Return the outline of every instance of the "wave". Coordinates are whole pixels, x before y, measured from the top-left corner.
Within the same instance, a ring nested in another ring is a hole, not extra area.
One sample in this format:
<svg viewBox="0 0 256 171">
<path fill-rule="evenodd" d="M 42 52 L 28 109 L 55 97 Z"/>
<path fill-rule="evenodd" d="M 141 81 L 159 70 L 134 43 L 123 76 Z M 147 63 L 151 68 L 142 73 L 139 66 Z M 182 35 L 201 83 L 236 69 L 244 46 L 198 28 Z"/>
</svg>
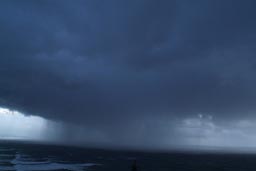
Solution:
<svg viewBox="0 0 256 171">
<path fill-rule="evenodd" d="M 47 164 L 42 164 L 24 165 L 18 164 L 14 166 L 15 170 L 20 171 L 44 171 L 57 170 L 64 169 L 62 170 L 78 171 L 82 171 L 87 168 L 93 166 L 97 165 L 99 164 L 92 163 L 74 164 L 67 164 L 53 163 L 49 163 Z"/>
<path fill-rule="evenodd" d="M 0 170 L 3 171 L 15 171 L 13 170 L 20 171 L 47 171 L 60 170 L 79 171 L 83 171 L 90 167 L 97 165 L 101 165 L 100 164 L 94 163 L 61 163 L 61 161 L 56 161 L 54 162 L 50 160 L 50 158 L 45 159 L 45 157 L 43 161 L 38 161 L 38 159 L 28 155 L 16 153 L 17 154 L 11 155 L 14 157 L 11 159 L 0 159 L 0 162 L 4 162 L 9 164 L 0 165 Z M 6 154 L 6 156 L 10 157 L 10 155 Z M 0 155 L 5 156 L 5 153 Z"/>
</svg>

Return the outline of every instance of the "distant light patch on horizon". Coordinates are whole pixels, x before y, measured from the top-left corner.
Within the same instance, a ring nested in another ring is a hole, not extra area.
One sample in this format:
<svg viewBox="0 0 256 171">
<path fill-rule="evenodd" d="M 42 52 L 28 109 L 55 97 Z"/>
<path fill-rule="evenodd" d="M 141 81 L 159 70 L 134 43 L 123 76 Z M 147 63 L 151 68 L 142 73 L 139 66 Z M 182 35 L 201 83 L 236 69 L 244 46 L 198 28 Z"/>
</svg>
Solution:
<svg viewBox="0 0 256 171">
<path fill-rule="evenodd" d="M 51 124 L 50 121 L 38 116 L 28 115 L 24 115 L 23 113 L 5 108 L 0 107 L 0 139 L 5 139 L 26 140 L 44 140 L 46 137 L 47 131 L 47 127 Z"/>
<path fill-rule="evenodd" d="M 177 130 L 186 140 L 189 145 L 205 146 L 210 147 L 251 147 L 256 148 L 256 136 L 254 132 L 256 130 L 256 126 L 255 124 L 256 120 L 252 119 L 250 120 L 246 118 L 244 119 L 223 122 L 226 124 L 221 124 L 214 120 L 212 115 L 197 114 L 199 115 L 195 117 L 187 118 L 182 120 L 180 125 L 177 126 Z"/>
</svg>

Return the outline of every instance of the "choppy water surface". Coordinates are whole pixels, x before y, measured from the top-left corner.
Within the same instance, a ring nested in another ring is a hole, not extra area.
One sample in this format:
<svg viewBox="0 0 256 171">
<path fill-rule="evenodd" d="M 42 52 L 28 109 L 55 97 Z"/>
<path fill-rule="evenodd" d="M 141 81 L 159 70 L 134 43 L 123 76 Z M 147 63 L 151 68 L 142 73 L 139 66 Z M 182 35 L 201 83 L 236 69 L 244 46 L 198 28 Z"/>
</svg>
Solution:
<svg viewBox="0 0 256 171">
<path fill-rule="evenodd" d="M 63 171 L 127 171 L 131 170 L 131 165 L 134 159 L 137 160 L 139 171 L 215 171 L 256 171 L 256 155 L 250 154 L 211 154 L 203 153 L 199 154 L 187 153 L 171 153 L 167 154 L 153 153 L 141 153 L 117 151 L 95 150 L 89 149 L 75 148 L 60 146 L 38 145 L 25 143 L 1 142 L 0 145 L 0 171 Z"/>
</svg>

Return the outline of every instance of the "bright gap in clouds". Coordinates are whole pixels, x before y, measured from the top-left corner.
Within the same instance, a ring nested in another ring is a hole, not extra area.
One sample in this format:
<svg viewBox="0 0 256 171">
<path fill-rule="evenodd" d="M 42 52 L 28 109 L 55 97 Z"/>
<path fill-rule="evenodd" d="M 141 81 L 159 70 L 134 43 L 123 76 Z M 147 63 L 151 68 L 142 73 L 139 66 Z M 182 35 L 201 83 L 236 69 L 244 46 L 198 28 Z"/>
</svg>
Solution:
<svg viewBox="0 0 256 171">
<path fill-rule="evenodd" d="M 31 140 L 49 142 L 60 144 L 77 145 L 84 145 L 84 143 L 92 142 L 101 143 L 106 143 L 106 139 L 104 133 L 82 125 L 77 125 L 69 123 L 48 120 L 39 116 L 30 115 L 26 115 L 18 111 L 12 110 L 6 108 L 0 107 L 0 139 L 11 140 L 9 139 L 16 140 Z"/>
<path fill-rule="evenodd" d="M 132 139 L 136 139 L 137 142 L 128 143 L 130 146 L 139 147 L 146 142 L 153 141 L 146 138 L 145 134 L 155 132 L 153 131 L 160 132 L 164 135 L 158 137 L 155 146 L 157 148 L 169 149 L 170 148 L 185 147 L 192 148 L 196 146 L 201 147 L 229 147 L 233 148 L 240 147 L 256 147 L 256 138 L 255 131 L 256 129 L 255 120 L 242 119 L 230 121 L 225 121 L 221 123 L 218 121 L 214 120 L 213 116 L 209 115 L 200 114 L 193 117 L 183 118 L 175 121 L 167 120 L 160 120 L 157 122 L 148 118 L 150 121 L 148 122 L 144 120 L 138 123 L 139 126 L 134 125 L 135 133 L 134 137 L 130 137 L 126 140 Z M 61 144 L 65 143 L 77 145 L 86 145 L 88 142 L 98 144 L 111 144 L 112 147 L 116 147 L 124 145 L 120 137 L 110 137 L 105 130 L 96 130 L 90 127 L 86 127 L 85 125 L 76 125 L 60 122 L 51 121 L 38 116 L 29 115 L 25 115 L 20 112 L 0 107 L 0 139 L 31 140 L 50 142 L 56 142 Z M 154 125 L 154 129 L 152 130 L 152 125 Z M 144 124 L 143 129 L 140 127 Z M 125 137 L 130 135 L 125 134 Z"/>
<path fill-rule="evenodd" d="M 0 139 L 5 139 L 26 140 L 36 140 L 45 141 L 54 140 L 54 136 L 57 134 L 56 123 L 50 121 L 38 116 L 29 115 L 25 115 L 17 111 L 8 109 L 6 108 L 1 108 L 0 106 Z"/>
<path fill-rule="evenodd" d="M 255 149 L 256 145 L 256 136 L 255 132 L 256 128 L 255 122 L 256 123 L 255 119 L 245 119 L 247 118 L 242 119 L 223 121 L 222 122 L 214 120 L 211 115 L 206 115 L 200 114 L 196 117 L 194 117 L 183 119 L 178 127 L 177 125 L 177 130 L 186 140 L 187 144 L 199 146 L 204 147 L 220 147 L 224 148 L 251 147 Z"/>
</svg>

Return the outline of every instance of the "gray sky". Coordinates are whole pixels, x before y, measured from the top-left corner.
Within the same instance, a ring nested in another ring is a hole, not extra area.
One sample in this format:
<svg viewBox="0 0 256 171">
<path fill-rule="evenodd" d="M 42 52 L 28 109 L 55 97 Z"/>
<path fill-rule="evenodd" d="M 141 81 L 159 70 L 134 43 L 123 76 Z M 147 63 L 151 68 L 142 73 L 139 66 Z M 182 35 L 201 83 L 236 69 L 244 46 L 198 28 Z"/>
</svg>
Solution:
<svg viewBox="0 0 256 171">
<path fill-rule="evenodd" d="M 60 140 L 69 140 L 76 144 L 83 144 L 103 146 L 142 148 L 167 148 L 182 145 L 230 146 L 231 142 L 233 146 L 255 146 L 256 142 L 255 130 L 256 94 L 256 58 L 256 33 L 255 10 L 256 4 L 255 0 L 179 0 L 175 1 L 163 0 L 118 0 L 100 1 L 78 0 L 72 1 L 50 0 L 24 1 L 2 0 L 0 6 L 0 106 L 21 112 L 27 115 L 34 115 L 57 122 L 63 123 L 62 130 L 59 134 Z"/>
</svg>

